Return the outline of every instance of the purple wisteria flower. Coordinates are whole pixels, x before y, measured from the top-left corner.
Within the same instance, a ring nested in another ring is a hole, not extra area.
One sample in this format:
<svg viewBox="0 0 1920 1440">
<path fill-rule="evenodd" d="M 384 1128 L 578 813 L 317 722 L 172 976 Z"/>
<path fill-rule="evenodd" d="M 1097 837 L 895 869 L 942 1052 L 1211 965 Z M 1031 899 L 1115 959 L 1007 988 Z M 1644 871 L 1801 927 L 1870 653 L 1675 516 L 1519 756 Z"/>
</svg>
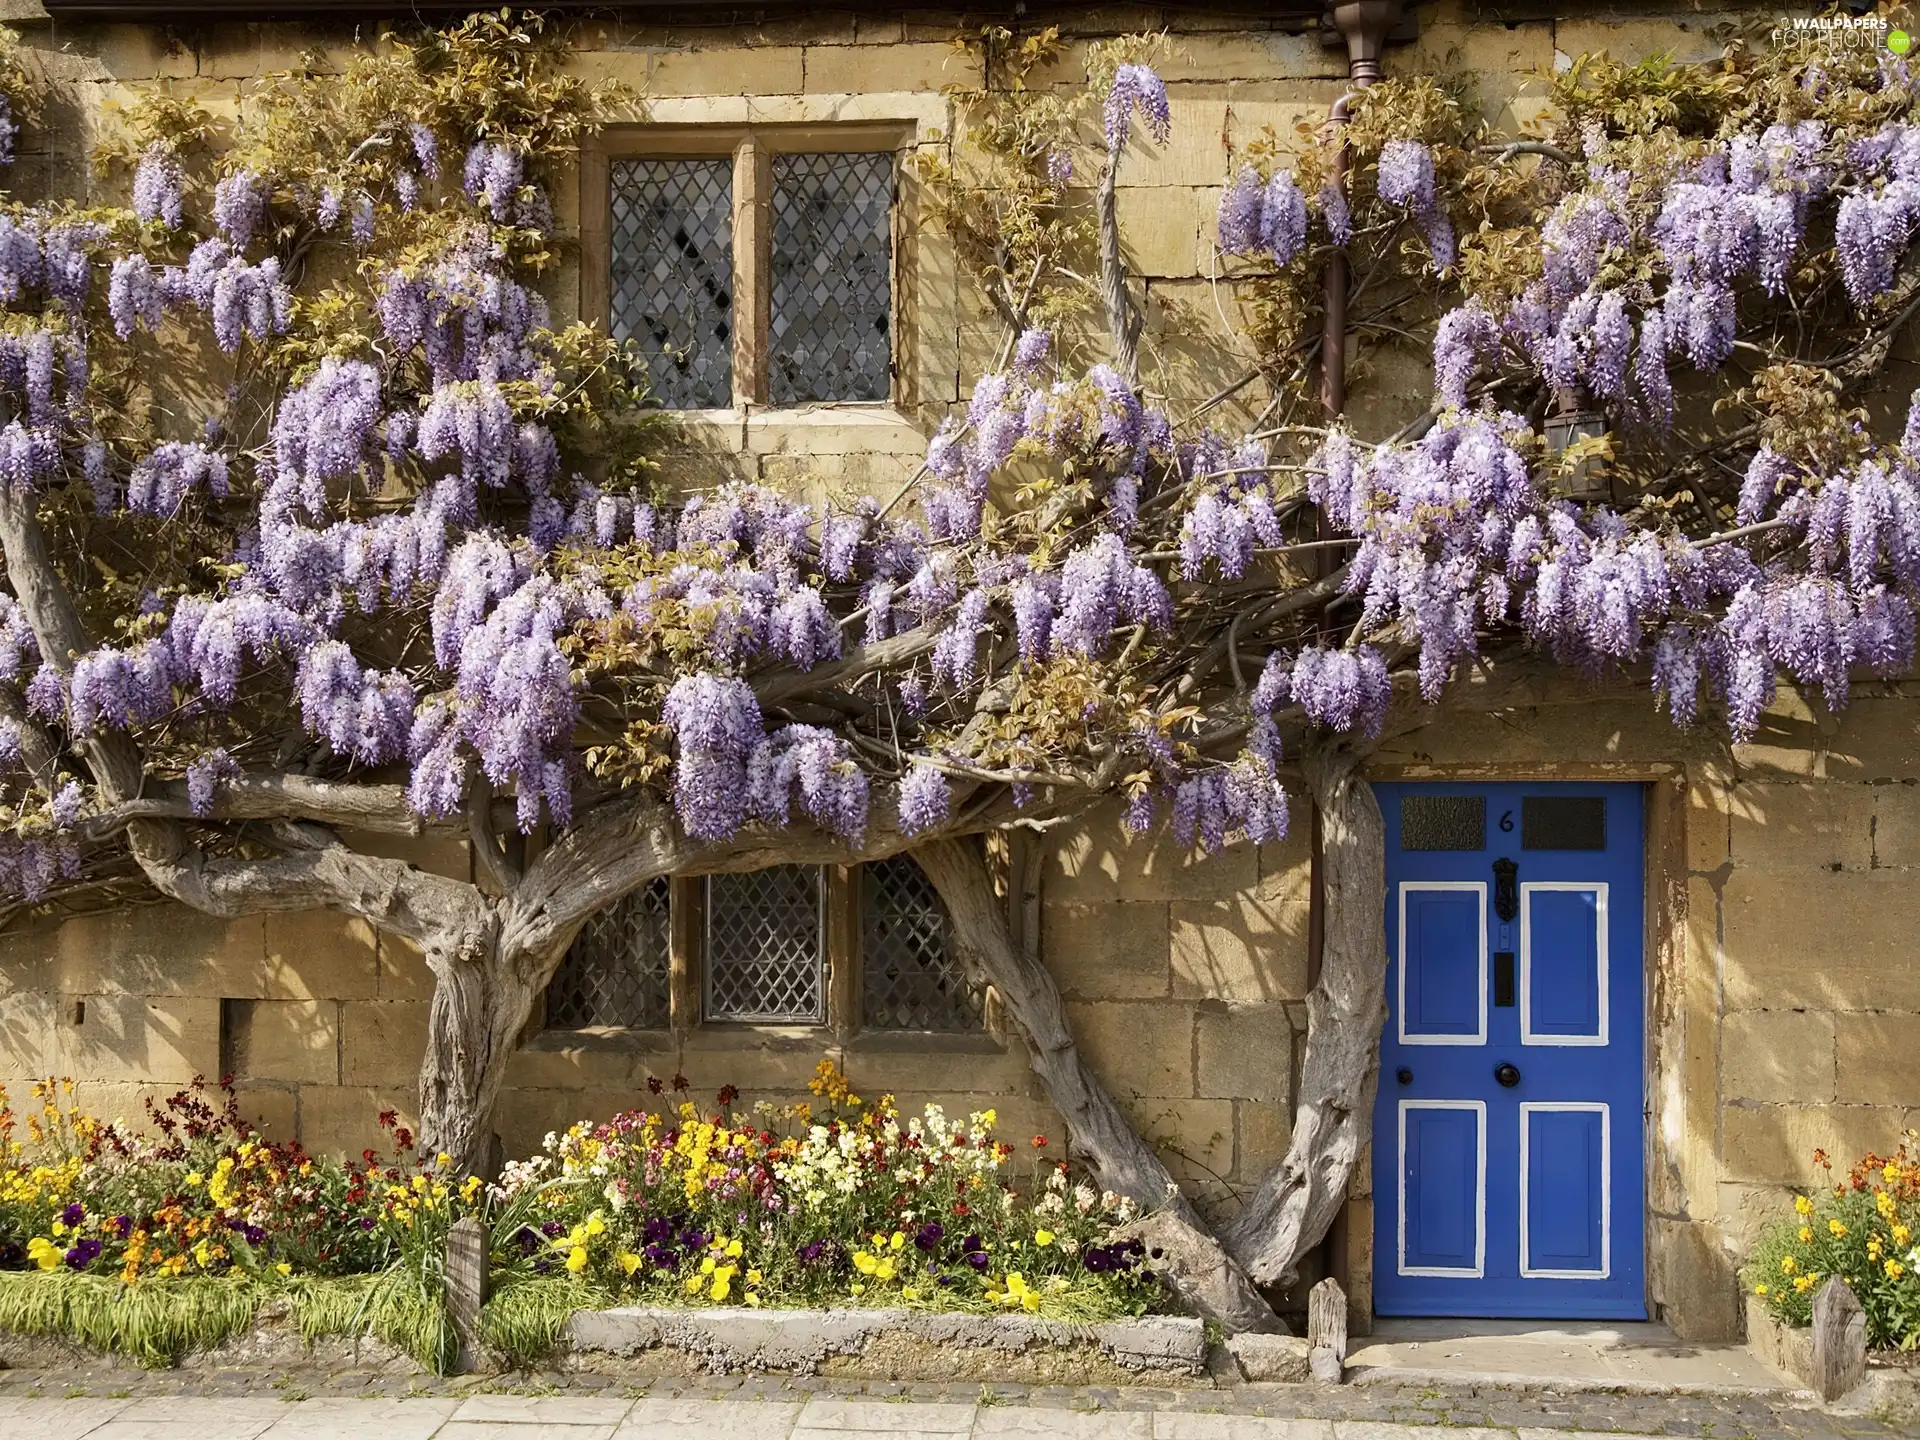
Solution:
<svg viewBox="0 0 1920 1440">
<path fill-rule="evenodd" d="M 1104 105 L 1103 122 L 1104 137 L 1110 154 L 1117 155 L 1126 145 L 1134 114 L 1138 114 L 1155 143 L 1165 145 L 1171 132 L 1171 110 L 1165 84 L 1152 68 L 1137 64 L 1122 64 L 1118 68 Z"/>
</svg>

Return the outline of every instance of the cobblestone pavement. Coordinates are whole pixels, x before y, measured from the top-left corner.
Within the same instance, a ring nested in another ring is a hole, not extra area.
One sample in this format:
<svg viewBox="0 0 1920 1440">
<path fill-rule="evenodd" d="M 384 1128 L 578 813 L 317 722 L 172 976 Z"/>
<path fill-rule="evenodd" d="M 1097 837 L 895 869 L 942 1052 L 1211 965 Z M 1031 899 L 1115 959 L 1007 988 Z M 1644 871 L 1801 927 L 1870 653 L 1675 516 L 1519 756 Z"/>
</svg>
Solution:
<svg viewBox="0 0 1920 1440">
<path fill-rule="evenodd" d="M 1914 1433 L 1876 1419 L 1823 1411 L 1788 1393 L 1699 1396 L 1481 1385 L 1447 1387 L 1260 1385 L 1183 1389 L 1046 1387 L 891 1383 L 769 1377 L 659 1380 L 641 1387 L 593 1374 L 433 1378 L 347 1372 L 320 1374 L 260 1371 L 134 1372 L 102 1370 L 0 1371 L 0 1440 L 359 1440 L 694 1440 L 704 1432 L 724 1440 L 820 1440 L 840 1434 L 869 1439 L 1054 1436 L 1067 1440 L 1432 1440 L 1435 1427 L 1470 1431 L 1470 1440 L 1568 1440 L 1569 1432 L 1680 1436 L 1711 1440 L 1870 1440 Z"/>
</svg>

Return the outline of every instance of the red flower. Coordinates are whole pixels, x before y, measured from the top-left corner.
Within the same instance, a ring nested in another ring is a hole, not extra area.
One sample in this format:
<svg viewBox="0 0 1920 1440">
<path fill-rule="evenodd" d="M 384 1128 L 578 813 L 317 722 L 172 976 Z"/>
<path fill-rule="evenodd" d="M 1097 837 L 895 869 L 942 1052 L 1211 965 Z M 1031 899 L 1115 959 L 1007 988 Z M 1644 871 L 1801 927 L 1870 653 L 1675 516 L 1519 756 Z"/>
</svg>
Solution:
<svg viewBox="0 0 1920 1440">
<path fill-rule="evenodd" d="M 682 1074 L 676 1073 L 670 1082 L 673 1089 L 676 1093 L 684 1093 L 690 1089 L 690 1081 Z"/>
<path fill-rule="evenodd" d="M 740 1093 L 737 1087 L 730 1084 L 722 1086 L 717 1095 L 718 1102 L 722 1107 L 731 1106 L 738 1098 Z"/>
<path fill-rule="evenodd" d="M 1048 1142 L 1044 1135 L 1034 1135 L 1030 1143 L 1035 1150 L 1047 1147 Z"/>
<path fill-rule="evenodd" d="M 650 1093 L 657 1095 L 661 1094 L 664 1089 L 664 1083 L 656 1076 L 650 1075 L 647 1080 L 647 1087 Z"/>
</svg>

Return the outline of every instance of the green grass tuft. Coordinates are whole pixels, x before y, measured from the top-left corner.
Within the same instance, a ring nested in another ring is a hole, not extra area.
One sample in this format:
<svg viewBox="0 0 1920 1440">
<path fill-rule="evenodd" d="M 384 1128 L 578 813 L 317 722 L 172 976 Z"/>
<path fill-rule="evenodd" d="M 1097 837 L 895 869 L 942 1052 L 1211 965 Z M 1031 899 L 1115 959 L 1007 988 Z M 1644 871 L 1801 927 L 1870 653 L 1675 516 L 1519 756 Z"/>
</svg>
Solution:
<svg viewBox="0 0 1920 1440">
<path fill-rule="evenodd" d="M 0 1272 L 0 1328 L 20 1334 L 68 1340 L 105 1352 L 128 1355 L 150 1369 L 171 1366 L 189 1352 L 213 1348 L 249 1327 L 267 1291 L 249 1279 L 226 1277 L 186 1277 L 127 1287 L 116 1278 L 64 1272 Z"/>
<path fill-rule="evenodd" d="M 595 1287 L 574 1277 L 556 1278 L 533 1277 L 522 1271 L 503 1270 L 494 1272 L 495 1291 L 482 1311 L 480 1323 L 482 1342 L 521 1369 L 532 1368 L 558 1348 L 566 1330 L 569 1318 L 576 1310 L 605 1308 L 614 1301 Z"/>
</svg>

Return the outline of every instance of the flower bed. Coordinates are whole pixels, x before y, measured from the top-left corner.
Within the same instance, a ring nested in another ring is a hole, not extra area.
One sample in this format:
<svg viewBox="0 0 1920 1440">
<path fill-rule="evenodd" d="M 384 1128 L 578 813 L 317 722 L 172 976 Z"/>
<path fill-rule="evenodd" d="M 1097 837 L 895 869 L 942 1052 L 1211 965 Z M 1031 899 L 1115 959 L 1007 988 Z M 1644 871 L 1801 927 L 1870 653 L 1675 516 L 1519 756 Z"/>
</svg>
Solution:
<svg viewBox="0 0 1920 1440">
<path fill-rule="evenodd" d="M 1920 1351 L 1920 1249 L 1914 1231 L 1920 1224 L 1920 1133 L 1909 1129 L 1892 1156 L 1865 1155 L 1837 1182 L 1824 1151 L 1814 1157 L 1832 1183 L 1795 1200 L 1795 1214 L 1776 1223 L 1761 1237 L 1742 1275 L 1751 1295 L 1773 1318 L 1792 1328 L 1810 1325 L 1814 1293 L 1829 1275 L 1841 1275 L 1862 1304 L 1869 1347 L 1906 1352 Z"/>
<path fill-rule="evenodd" d="M 540 1154 L 509 1164 L 495 1185 L 454 1175 L 446 1156 L 423 1155 L 393 1114 L 382 1115 L 392 1153 L 337 1161 L 255 1135 L 226 1093 L 197 1086 L 151 1105 L 145 1133 L 81 1114 L 62 1085 L 35 1086 L 38 1109 L 19 1123 L 0 1095 L 0 1330 L 70 1339 L 160 1365 L 243 1332 L 269 1300 L 304 1334 L 383 1337 L 432 1368 L 449 1368 L 459 1349 L 441 1292 L 446 1235 L 456 1220 L 472 1214 L 489 1230 L 493 1295 L 481 1318 L 483 1341 L 510 1361 L 529 1361 L 557 1345 L 575 1311 L 613 1307 L 876 1308 L 1021 1316 L 1083 1326 L 1147 1312 L 1163 1295 L 1145 1247 L 1116 1233 L 1136 1216 L 1127 1201 L 1097 1192 L 1060 1163 L 1014 1164 L 1014 1148 L 994 1137 L 992 1110 L 953 1121 L 937 1107 L 903 1118 L 888 1096 L 866 1107 L 833 1065 L 823 1062 L 812 1085 L 820 1105 L 741 1109 L 731 1086 L 706 1113 L 685 1099 L 548 1136 Z"/>
</svg>

